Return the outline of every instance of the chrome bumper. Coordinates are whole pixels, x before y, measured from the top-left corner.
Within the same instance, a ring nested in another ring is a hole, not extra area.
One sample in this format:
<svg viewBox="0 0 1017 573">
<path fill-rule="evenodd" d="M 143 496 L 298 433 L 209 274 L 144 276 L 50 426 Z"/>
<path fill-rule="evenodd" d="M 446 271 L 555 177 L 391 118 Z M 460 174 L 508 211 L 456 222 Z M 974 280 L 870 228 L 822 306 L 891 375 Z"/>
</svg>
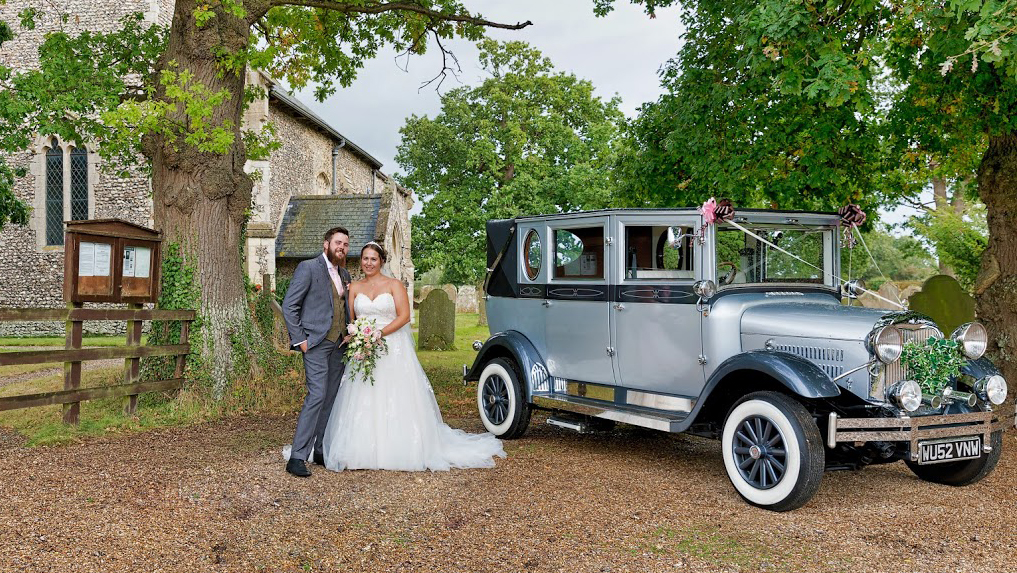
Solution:
<svg viewBox="0 0 1017 573">
<path fill-rule="evenodd" d="M 984 452 L 991 451 L 991 433 L 1004 428 L 1005 424 L 997 412 L 988 411 L 963 414 L 890 418 L 841 418 L 831 412 L 828 419 L 828 429 L 826 445 L 832 449 L 839 442 L 867 442 L 876 441 L 899 442 L 910 442 L 910 454 L 913 461 L 918 460 L 918 441 L 923 440 L 948 437 L 981 435 Z"/>
</svg>

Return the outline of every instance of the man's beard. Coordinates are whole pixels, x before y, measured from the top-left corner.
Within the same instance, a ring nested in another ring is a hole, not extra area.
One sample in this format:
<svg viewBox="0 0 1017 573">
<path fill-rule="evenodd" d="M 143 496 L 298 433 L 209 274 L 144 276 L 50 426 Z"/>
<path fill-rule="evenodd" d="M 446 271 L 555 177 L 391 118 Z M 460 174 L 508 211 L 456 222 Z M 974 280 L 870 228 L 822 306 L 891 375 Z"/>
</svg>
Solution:
<svg viewBox="0 0 1017 573">
<path fill-rule="evenodd" d="M 327 251 L 326 254 L 327 257 L 332 264 L 332 265 L 337 267 L 342 266 L 342 264 L 345 260 L 345 255 L 340 256 L 339 251 Z"/>
</svg>

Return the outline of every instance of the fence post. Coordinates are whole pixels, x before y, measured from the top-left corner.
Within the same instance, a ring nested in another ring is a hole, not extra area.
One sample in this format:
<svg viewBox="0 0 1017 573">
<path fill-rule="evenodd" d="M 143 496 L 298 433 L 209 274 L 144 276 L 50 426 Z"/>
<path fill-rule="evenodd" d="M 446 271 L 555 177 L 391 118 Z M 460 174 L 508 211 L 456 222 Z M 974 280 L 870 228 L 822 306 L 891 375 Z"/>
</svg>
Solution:
<svg viewBox="0 0 1017 573">
<path fill-rule="evenodd" d="M 135 346 L 140 346 L 143 321 L 131 319 L 127 321 L 126 344 L 128 347 Z M 132 384 L 136 382 L 140 379 L 140 357 L 125 358 L 125 384 Z M 133 416 L 136 412 L 138 396 L 136 393 L 125 397 L 124 408 L 125 415 Z M 128 309 L 135 310 L 142 310 L 143 304 L 128 304 Z"/>
<path fill-rule="evenodd" d="M 84 307 L 82 303 L 72 303 L 67 304 L 69 316 L 65 324 L 65 348 L 69 350 L 77 350 L 82 348 L 82 320 L 71 320 L 70 311 Z M 64 362 L 64 390 L 79 389 L 81 380 L 81 361 Z M 63 405 L 63 423 L 77 425 L 79 421 L 80 409 L 80 402 L 74 402 Z"/>
<path fill-rule="evenodd" d="M 187 358 L 187 354 L 176 356 L 176 366 L 174 376 L 177 379 L 183 379 Z M 179 344 L 189 344 L 189 332 L 190 320 L 181 320 Z"/>
</svg>

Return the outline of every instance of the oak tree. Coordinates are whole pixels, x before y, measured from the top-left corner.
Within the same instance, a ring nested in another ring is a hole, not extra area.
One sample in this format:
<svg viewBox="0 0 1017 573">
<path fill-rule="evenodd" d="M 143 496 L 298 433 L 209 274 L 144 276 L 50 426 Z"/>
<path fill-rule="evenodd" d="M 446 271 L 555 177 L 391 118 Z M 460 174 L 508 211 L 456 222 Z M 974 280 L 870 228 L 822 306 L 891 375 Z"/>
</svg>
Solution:
<svg viewBox="0 0 1017 573">
<path fill-rule="evenodd" d="M 178 244 L 186 265 L 193 269 L 201 321 L 202 357 L 219 395 L 234 376 L 234 356 L 246 353 L 251 327 L 241 263 L 242 231 L 252 199 L 252 177 L 243 170 L 248 157 L 266 152 L 271 133 L 242 133 L 244 106 L 260 93 L 245 88 L 245 70 L 256 67 L 298 89 L 313 83 L 319 99 L 352 82 L 363 64 L 386 46 L 415 54 L 454 35 L 478 41 L 488 27 L 519 29 L 530 23 L 500 24 L 469 11 L 460 0 L 176 0 L 169 29 L 145 25 L 140 15 L 129 18 L 114 32 L 66 33 L 61 26 L 48 32 L 39 52 L 39 68 L 25 71 L 0 66 L 0 148 L 11 152 L 25 148 L 32 133 L 54 133 L 68 140 L 93 142 L 109 160 L 128 166 L 139 157 L 151 172 L 155 224 L 170 244 Z M 33 27 L 40 12 L 30 8 L 0 31 L 0 43 L 16 26 Z"/>
</svg>

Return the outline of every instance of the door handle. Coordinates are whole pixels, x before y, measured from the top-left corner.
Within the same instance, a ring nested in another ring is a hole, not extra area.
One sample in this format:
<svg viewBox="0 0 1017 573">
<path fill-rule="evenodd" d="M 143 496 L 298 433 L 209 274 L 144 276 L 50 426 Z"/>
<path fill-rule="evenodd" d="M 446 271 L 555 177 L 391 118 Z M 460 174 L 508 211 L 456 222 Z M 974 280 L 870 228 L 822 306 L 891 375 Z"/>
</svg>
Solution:
<svg viewBox="0 0 1017 573">
<path fill-rule="evenodd" d="M 625 309 L 626 308 L 624 304 L 620 303 L 618 303 L 614 305 L 614 309 L 620 311 Z"/>
<path fill-rule="evenodd" d="M 549 300 L 544 300 L 541 304 L 545 307 L 550 307 L 552 304 L 553 303 Z"/>
</svg>

